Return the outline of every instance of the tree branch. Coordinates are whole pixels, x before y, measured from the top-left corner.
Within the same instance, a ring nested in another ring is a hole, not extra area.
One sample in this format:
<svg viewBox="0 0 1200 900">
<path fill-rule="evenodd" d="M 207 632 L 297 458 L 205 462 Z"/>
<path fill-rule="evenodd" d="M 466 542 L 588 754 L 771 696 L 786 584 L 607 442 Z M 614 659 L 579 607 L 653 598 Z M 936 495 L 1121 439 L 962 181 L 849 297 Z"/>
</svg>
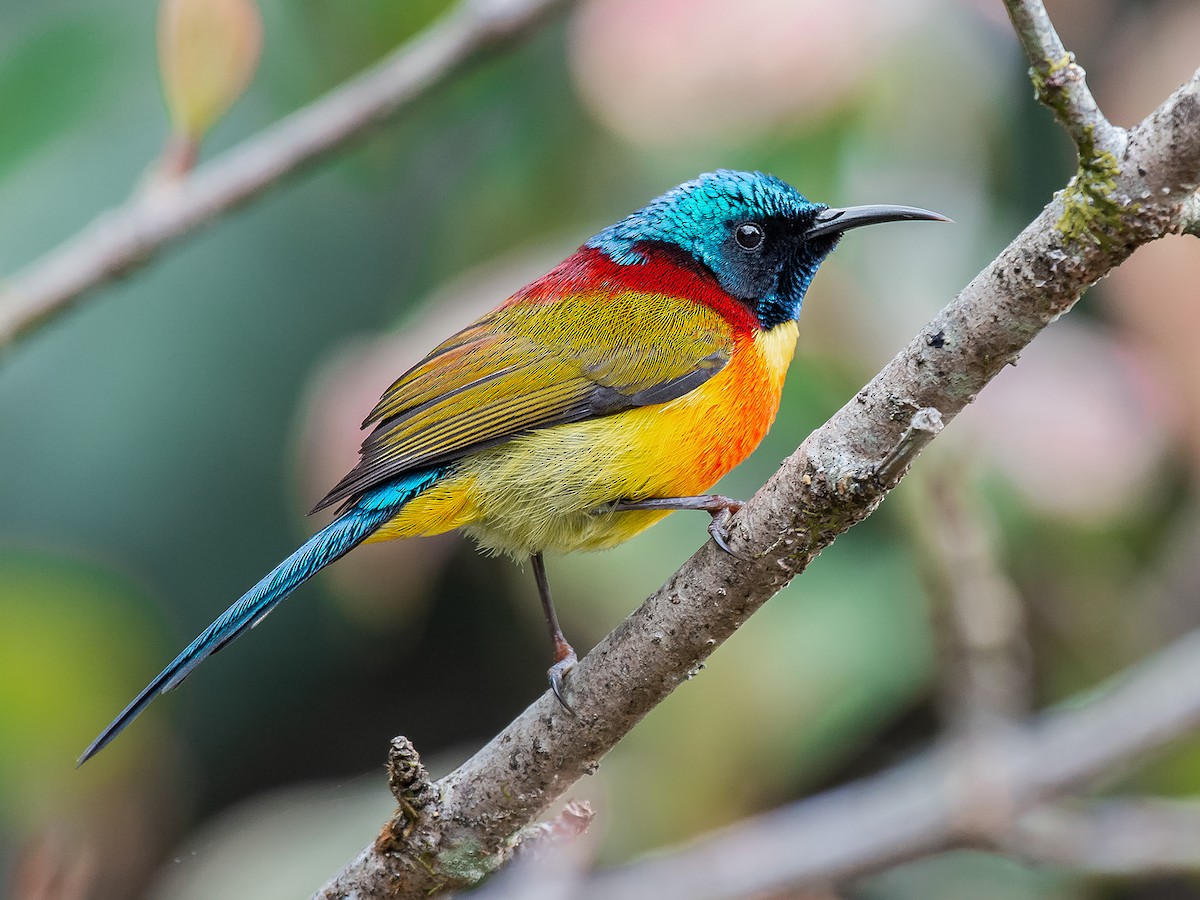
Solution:
<svg viewBox="0 0 1200 900">
<path fill-rule="evenodd" d="M 1151 798 L 1120 798 L 1104 800 L 1080 806 L 1044 806 L 1026 815 L 1017 823 L 1012 836 L 1002 842 L 1008 852 L 1033 861 L 1052 864 L 1100 875 L 1135 875 L 1151 873 L 1200 871 L 1200 801 Z"/>
<path fill-rule="evenodd" d="M 1031 65 L 1030 76 L 1038 100 L 1051 109 L 1077 146 L 1082 164 L 1097 153 L 1119 154 L 1124 148 L 1125 136 L 1123 130 L 1110 124 L 1098 106 L 1086 83 L 1086 73 L 1075 61 L 1074 54 L 1066 50 L 1053 25 L 1041 0 L 1004 0 L 1011 21 Z"/>
<path fill-rule="evenodd" d="M 903 445 L 915 411 L 932 406 L 947 423 L 1048 324 L 1071 308 L 1086 288 L 1128 257 L 1134 248 L 1175 228 L 1181 205 L 1200 187 L 1200 72 L 1132 132 L 1106 183 L 1060 192 L 1039 216 L 832 419 L 810 436 L 730 523 L 736 558 L 707 543 L 663 586 L 584 658 L 572 675 L 574 717 L 565 713 L 548 691 L 464 765 L 440 781 L 440 809 L 426 824 L 437 834 L 437 852 L 409 855 L 393 823 L 319 893 L 321 897 L 424 896 L 429 891 L 469 884 L 507 859 L 522 831 L 579 778 L 596 770 L 602 756 L 666 695 L 694 673 L 711 652 L 842 532 L 871 514 L 891 487 L 876 477 L 879 465 Z M 1152 746 L 1196 719 L 1192 704 L 1178 716 L 1137 728 L 1116 729 L 1106 744 L 1096 739 L 1113 727 L 1088 709 L 1062 714 L 1073 727 L 1039 730 L 1038 747 L 1054 753 L 1029 754 L 1030 737 L 985 755 L 1013 770 L 993 773 L 979 764 L 981 783 L 1020 787 L 1031 799 L 1094 774 L 1114 757 L 1097 755 L 1102 747 Z M 886 858 L 902 835 L 905 847 L 931 848 L 946 840 L 945 817 L 966 810 L 928 766 L 915 777 L 885 782 L 864 800 L 806 811 L 808 833 L 851 829 Z M 811 871 L 840 873 L 850 850 L 825 844 L 830 856 L 802 855 Z M 1169 694 L 1140 698 L 1148 707 L 1196 701 Z M 948 758 L 960 765 L 977 759 L 960 749 Z M 860 815 L 874 811 L 867 827 Z"/>
<path fill-rule="evenodd" d="M 455 9 L 368 70 L 198 169 L 178 183 L 143 193 L 102 215 L 76 235 L 0 285 L 0 352 L 77 301 L 81 295 L 146 263 L 155 253 L 199 227 L 257 197 L 279 181 L 311 165 L 407 107 L 486 51 L 526 34 L 550 12 L 566 4 L 567 0 L 464 0 Z"/>
</svg>

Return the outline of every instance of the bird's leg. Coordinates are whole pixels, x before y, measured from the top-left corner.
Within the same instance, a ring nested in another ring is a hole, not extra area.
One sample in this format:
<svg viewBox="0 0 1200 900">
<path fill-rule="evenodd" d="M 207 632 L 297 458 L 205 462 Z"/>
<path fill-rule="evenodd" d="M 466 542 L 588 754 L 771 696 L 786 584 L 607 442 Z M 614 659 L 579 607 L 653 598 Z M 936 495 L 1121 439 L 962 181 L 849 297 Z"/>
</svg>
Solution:
<svg viewBox="0 0 1200 900">
<path fill-rule="evenodd" d="M 565 678 L 578 662 L 576 652 L 566 640 L 560 627 L 550 591 L 541 551 L 530 556 L 548 630 L 552 641 L 554 663 L 548 671 L 549 682 L 556 697 L 565 709 L 574 716 L 574 711 L 565 698 Z"/>
<path fill-rule="evenodd" d="M 736 556 L 728 544 L 728 524 L 733 514 L 739 511 L 744 502 L 721 495 L 701 495 L 689 497 L 656 498 L 637 501 L 620 501 L 611 508 L 615 511 L 651 510 L 701 510 L 709 513 L 712 517 L 708 530 L 715 543 L 725 552 Z"/>
</svg>

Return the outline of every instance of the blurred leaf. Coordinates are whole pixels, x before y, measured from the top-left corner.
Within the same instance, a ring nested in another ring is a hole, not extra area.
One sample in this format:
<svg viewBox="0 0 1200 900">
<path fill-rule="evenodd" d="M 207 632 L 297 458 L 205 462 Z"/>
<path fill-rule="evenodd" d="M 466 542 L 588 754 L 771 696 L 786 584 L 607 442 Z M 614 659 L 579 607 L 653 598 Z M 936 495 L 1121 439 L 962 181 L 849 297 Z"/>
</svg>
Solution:
<svg viewBox="0 0 1200 900">
<path fill-rule="evenodd" d="M 113 32 L 102 23 L 82 18 L 52 24 L 36 32 L 0 54 L 0 120 L 3 136 L 0 142 L 0 180 L 55 139 L 65 134 L 82 119 L 98 113 L 113 71 L 113 61 L 120 58 Z"/>
<path fill-rule="evenodd" d="M 153 665 L 142 651 L 147 645 L 156 646 L 146 626 L 144 610 L 149 607 L 142 591 L 105 570 L 61 558 L 9 552 L 0 554 L 0 812 L 15 819 L 39 815 L 79 789 L 81 782 L 65 780 L 77 755 L 108 715 L 120 709 L 136 689 L 135 680 Z"/>
<path fill-rule="evenodd" d="M 163 0 L 160 9 L 158 35 L 160 64 L 165 98 L 176 134 L 195 142 L 232 106 L 250 82 L 258 65 L 262 43 L 262 20 L 255 0 Z"/>
</svg>

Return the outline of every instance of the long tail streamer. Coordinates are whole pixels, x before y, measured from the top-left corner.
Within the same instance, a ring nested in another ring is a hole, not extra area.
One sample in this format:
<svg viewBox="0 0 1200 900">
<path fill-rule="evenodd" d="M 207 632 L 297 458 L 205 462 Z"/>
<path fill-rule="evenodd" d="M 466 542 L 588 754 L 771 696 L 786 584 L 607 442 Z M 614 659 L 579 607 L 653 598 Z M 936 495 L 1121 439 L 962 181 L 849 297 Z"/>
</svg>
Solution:
<svg viewBox="0 0 1200 900">
<path fill-rule="evenodd" d="M 367 493 L 334 521 L 315 535 L 277 566 L 214 621 L 156 677 L 135 698 L 104 730 L 80 756 L 76 765 L 81 765 L 107 745 L 144 710 L 155 697 L 177 687 L 200 663 L 259 622 L 293 591 L 323 568 L 347 553 L 399 512 L 403 505 L 439 478 L 442 471 L 434 470 L 409 475 Z"/>
</svg>

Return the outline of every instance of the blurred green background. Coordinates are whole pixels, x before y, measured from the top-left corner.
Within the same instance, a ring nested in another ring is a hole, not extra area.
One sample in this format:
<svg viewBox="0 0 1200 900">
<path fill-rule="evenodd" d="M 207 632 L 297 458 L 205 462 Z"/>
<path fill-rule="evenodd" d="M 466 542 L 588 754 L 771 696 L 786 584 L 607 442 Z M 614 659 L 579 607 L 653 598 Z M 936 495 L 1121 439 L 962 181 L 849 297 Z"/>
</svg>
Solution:
<svg viewBox="0 0 1200 900">
<path fill-rule="evenodd" d="M 1072 172 L 1071 148 L 1033 95 L 999 0 L 798 0 L 588 0 L 520 46 L 458 76 L 352 150 L 193 237 L 0 356 L 0 886 L 16 898 L 306 896 L 372 837 L 391 805 L 380 770 L 390 736 L 406 733 L 439 772 L 468 755 L 544 689 L 547 653 L 531 575 L 453 538 L 362 549 L 298 592 L 267 624 L 206 665 L 80 772 L 74 757 L 150 677 L 217 614 L 316 527 L 303 513 L 355 460 L 358 420 L 410 361 L 614 220 L 676 183 L 718 166 L 769 170 L 825 203 L 911 203 L 950 214 L 955 227 L 891 227 L 851 235 L 812 286 L 779 421 L 759 451 L 720 487 L 746 497 L 1035 214 Z M 1025 601 L 1039 707 L 1087 688 L 1200 621 L 1200 522 L 1194 485 L 1200 458 L 1200 260 L 1181 239 L 1146 248 L 1044 336 L 959 419 L 876 516 L 844 536 L 571 792 L 596 803 L 596 854 L 610 863 L 900 760 L 942 729 L 947 688 L 924 533 L 939 478 L 983 508 L 999 559 Z M 0 4 L 0 272 L 12 273 L 130 194 L 160 151 L 167 128 L 155 62 L 155 4 L 149 0 L 47 0 Z M 266 42 L 257 79 L 203 145 L 207 159 L 377 60 L 448 7 L 442 0 L 262 0 Z M 1048 4 L 1112 120 L 1132 125 L 1196 68 L 1200 9 L 1192 0 L 1065 0 Z M 581 650 L 597 641 L 704 541 L 704 516 L 679 514 L 616 552 L 548 561 L 566 631 Z M 904 866 L 855 888 L 865 897 L 1200 897 L 1190 880 L 1109 882 L 974 852 Z M 1200 745 L 1187 744 L 1121 786 L 1182 795 L 1200 790 Z"/>
</svg>

